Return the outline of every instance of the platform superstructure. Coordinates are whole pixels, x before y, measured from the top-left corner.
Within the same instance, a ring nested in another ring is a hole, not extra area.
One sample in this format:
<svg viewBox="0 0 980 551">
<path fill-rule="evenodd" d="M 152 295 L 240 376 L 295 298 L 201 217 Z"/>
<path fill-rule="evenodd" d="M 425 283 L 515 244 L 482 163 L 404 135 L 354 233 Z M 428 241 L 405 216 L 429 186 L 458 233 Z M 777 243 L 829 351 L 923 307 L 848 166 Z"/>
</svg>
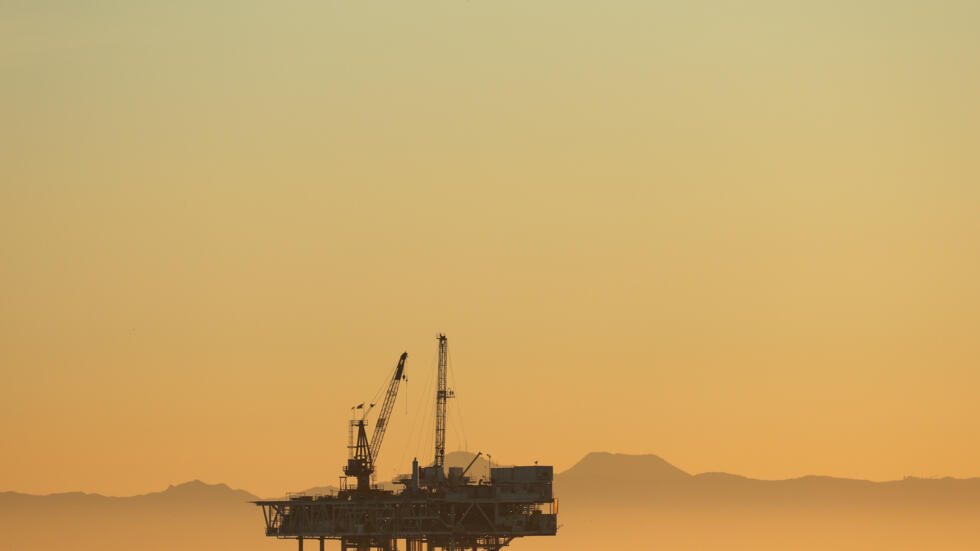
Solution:
<svg viewBox="0 0 980 551">
<path fill-rule="evenodd" d="M 286 499 L 255 501 L 263 510 L 267 536 L 297 540 L 300 551 L 306 542 L 317 544 L 323 551 L 328 540 L 338 540 L 342 551 L 396 550 L 401 548 L 407 551 L 481 549 L 497 551 L 518 537 L 555 535 L 557 530 L 557 503 L 552 493 L 553 467 L 537 465 L 489 468 L 489 476 L 475 481 L 467 474 L 479 455 L 465 467 L 445 467 L 445 441 L 447 417 L 447 400 L 455 396 L 447 384 L 448 344 L 446 337 L 440 334 L 438 338 L 439 351 L 437 368 L 435 453 L 431 464 L 423 466 L 413 459 L 410 473 L 394 480 L 399 490 L 382 489 L 370 483 L 404 372 L 407 354 L 401 355 L 376 421 L 372 439 L 367 438 L 367 418 L 374 405 L 366 407 L 360 418 L 352 421 L 348 461 L 343 472 L 357 483 L 353 488 L 343 484 L 339 490 L 319 495 L 293 495 Z"/>
</svg>

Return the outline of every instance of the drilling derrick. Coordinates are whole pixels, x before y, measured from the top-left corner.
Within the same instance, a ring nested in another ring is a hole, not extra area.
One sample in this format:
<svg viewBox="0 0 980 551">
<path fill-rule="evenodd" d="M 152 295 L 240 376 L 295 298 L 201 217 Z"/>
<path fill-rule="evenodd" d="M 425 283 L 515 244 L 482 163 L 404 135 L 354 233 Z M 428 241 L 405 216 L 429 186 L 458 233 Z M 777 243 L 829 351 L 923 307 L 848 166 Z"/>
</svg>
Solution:
<svg viewBox="0 0 980 551">
<path fill-rule="evenodd" d="M 453 397 L 453 392 L 447 388 L 448 354 L 447 337 L 441 333 L 438 337 L 437 393 L 436 398 L 435 456 L 433 465 L 441 470 L 444 466 L 445 446 L 445 438 L 447 419 L 447 400 Z"/>
<path fill-rule="evenodd" d="M 404 487 L 398 492 L 371 486 L 371 480 L 401 382 L 404 378 L 405 352 L 401 355 L 390 382 L 370 440 L 367 435 L 367 418 L 374 406 L 362 404 L 352 409 L 360 415 L 351 420 L 348 462 L 342 471 L 357 481 L 356 488 L 345 488 L 318 495 L 291 495 L 287 499 L 255 501 L 263 510 L 267 536 L 296 540 L 301 551 L 306 540 L 317 540 L 322 551 L 327 540 L 339 540 L 341 551 L 398 551 L 401 538 L 407 551 L 460 550 L 464 549 L 498 551 L 517 537 L 555 535 L 557 530 L 557 503 L 552 494 L 553 467 L 535 465 L 495 468 L 491 466 L 489 476 L 473 482 L 466 474 L 482 453 L 473 458 L 466 467 L 445 465 L 447 400 L 455 395 L 447 386 L 448 349 L 446 336 L 441 333 L 438 337 L 439 352 L 437 368 L 435 458 L 431 466 L 421 466 L 414 459 L 410 474 L 399 476 L 393 482 Z"/>
</svg>

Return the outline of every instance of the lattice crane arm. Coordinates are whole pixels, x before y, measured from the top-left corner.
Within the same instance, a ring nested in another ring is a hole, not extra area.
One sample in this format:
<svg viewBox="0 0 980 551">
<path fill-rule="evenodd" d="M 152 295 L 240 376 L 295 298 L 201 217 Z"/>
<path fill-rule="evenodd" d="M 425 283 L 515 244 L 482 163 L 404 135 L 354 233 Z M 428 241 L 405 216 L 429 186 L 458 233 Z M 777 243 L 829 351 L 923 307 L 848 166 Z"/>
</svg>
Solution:
<svg viewBox="0 0 980 551">
<path fill-rule="evenodd" d="M 403 375 L 407 353 L 403 353 L 400 357 L 379 414 L 370 443 L 370 460 L 372 465 L 375 463 L 378 457 L 388 423 L 395 404 L 397 394 Z"/>
</svg>

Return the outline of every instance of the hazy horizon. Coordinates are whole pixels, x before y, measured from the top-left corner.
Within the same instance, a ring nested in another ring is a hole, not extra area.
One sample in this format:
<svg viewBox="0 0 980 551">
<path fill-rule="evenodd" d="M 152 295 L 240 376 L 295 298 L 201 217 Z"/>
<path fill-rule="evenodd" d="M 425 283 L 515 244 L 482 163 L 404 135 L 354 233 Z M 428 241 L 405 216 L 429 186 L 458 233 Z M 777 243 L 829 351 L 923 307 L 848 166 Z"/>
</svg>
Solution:
<svg viewBox="0 0 980 551">
<path fill-rule="evenodd" d="M 723 548 L 728 549 L 975 549 L 980 537 L 974 523 L 980 508 L 980 480 L 910 480 L 878 484 L 818 477 L 780 482 L 747 480 L 737 476 L 691 476 L 657 457 L 602 453 L 589 455 L 571 472 L 560 473 L 555 479 L 561 525 L 556 537 L 524 537 L 513 542 L 512 549 L 592 549 L 650 541 L 654 548 L 681 549 Z M 295 550 L 296 543 L 264 537 L 261 511 L 248 501 L 256 497 L 243 491 L 191 482 L 155 494 L 123 498 L 75 495 L 42 497 L 12 495 L 0 492 L 0 527 L 10 548 L 29 550 L 68 548 L 82 550 L 176 549 L 201 550 L 231 548 L 252 551 Z M 458 463 L 470 459 L 459 455 L 452 458 Z"/>
</svg>

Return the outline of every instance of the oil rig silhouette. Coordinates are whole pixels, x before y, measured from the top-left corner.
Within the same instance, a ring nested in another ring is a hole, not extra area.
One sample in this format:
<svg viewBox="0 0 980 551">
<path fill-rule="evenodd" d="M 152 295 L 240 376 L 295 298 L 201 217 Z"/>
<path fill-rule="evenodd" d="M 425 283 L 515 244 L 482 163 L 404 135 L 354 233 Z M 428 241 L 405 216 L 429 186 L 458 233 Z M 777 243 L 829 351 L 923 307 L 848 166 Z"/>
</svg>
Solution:
<svg viewBox="0 0 980 551">
<path fill-rule="evenodd" d="M 372 408 L 368 407 L 350 426 L 349 456 L 339 490 L 325 495 L 292 495 L 284 500 L 263 500 L 253 502 L 262 508 L 268 537 L 298 540 L 298 549 L 302 551 L 305 540 L 317 540 L 322 551 L 326 540 L 339 540 L 341 551 L 398 551 L 398 540 L 403 539 L 405 551 L 482 549 L 497 551 L 517 537 L 555 535 L 557 530 L 557 502 L 552 493 L 553 467 L 537 465 L 491 468 L 489 478 L 472 481 L 466 474 L 480 456 L 474 457 L 467 467 L 450 467 L 447 472 L 444 464 L 448 399 L 455 396 L 447 386 L 448 346 L 445 335 L 438 335 L 438 358 L 434 460 L 430 466 L 420 466 L 417 459 L 413 460 L 411 473 L 397 478 L 394 482 L 404 487 L 398 491 L 386 490 L 370 483 L 404 372 L 407 353 L 401 354 L 369 441 L 367 435 L 367 415 Z M 354 489 L 348 486 L 347 479 L 357 480 Z"/>
</svg>

